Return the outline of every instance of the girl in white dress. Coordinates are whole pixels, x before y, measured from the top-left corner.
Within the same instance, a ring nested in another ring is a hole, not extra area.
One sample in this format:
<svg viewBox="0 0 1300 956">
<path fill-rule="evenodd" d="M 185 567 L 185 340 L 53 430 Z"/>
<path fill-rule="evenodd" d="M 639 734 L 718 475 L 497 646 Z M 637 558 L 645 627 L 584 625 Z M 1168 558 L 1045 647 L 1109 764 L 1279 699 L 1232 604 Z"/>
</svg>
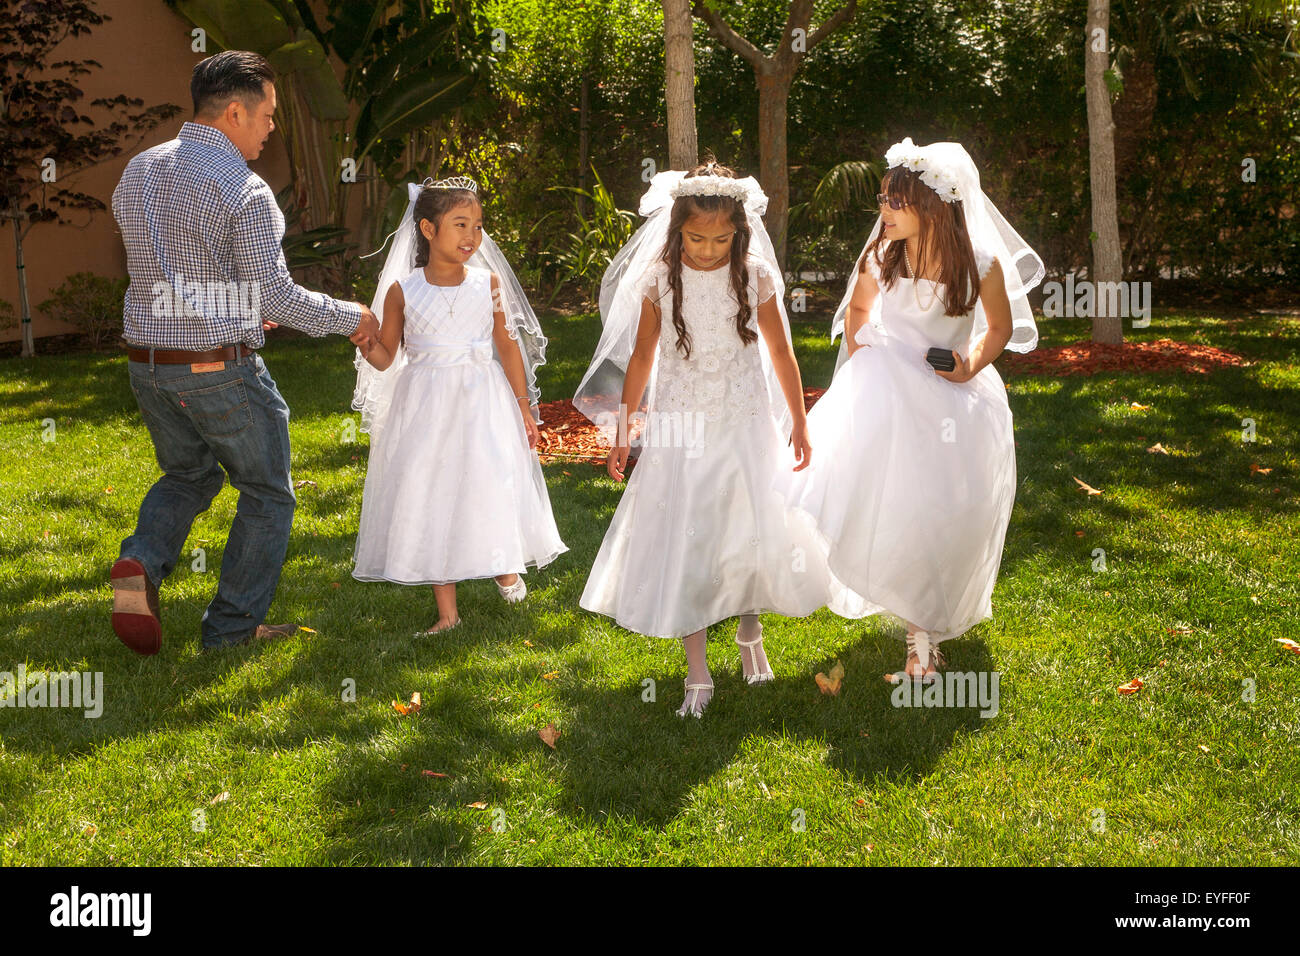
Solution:
<svg viewBox="0 0 1300 956">
<path fill-rule="evenodd" d="M 882 181 L 881 214 L 857 264 L 832 334 L 845 331 L 840 363 L 830 387 L 809 413 L 810 440 L 822 453 L 809 469 L 775 482 L 789 504 L 810 516 L 822 537 L 831 574 L 853 592 L 832 594 L 831 609 L 848 618 L 886 611 L 905 621 L 908 654 L 904 670 L 893 676 L 932 681 L 943 660 L 936 647 L 991 616 L 991 601 L 1017 481 L 1011 414 L 1003 382 L 992 363 L 1005 347 L 1028 352 L 1038 337 L 1025 295 L 1043 277 L 1043 264 L 983 195 L 973 163 L 960 144 L 940 143 L 918 149 L 907 138 L 886 154 L 888 170 Z M 942 370 L 926 360 L 931 347 L 952 354 L 952 370 Z"/>
<path fill-rule="evenodd" d="M 492 576 L 505 601 L 522 601 L 527 591 L 522 575 L 529 564 L 540 568 L 568 549 L 559 538 L 537 454 L 535 365 L 543 363 L 546 340 L 510 268 L 482 227 L 482 211 L 473 180 L 460 179 L 409 187 L 410 204 L 377 288 L 375 311 L 384 315 L 378 341 L 358 357 L 358 383 L 353 405 L 363 411 L 363 427 L 372 438 L 352 575 L 359 580 L 433 586 L 440 618 L 426 633 L 439 632 L 459 624 L 455 582 Z"/>
<path fill-rule="evenodd" d="M 730 170 L 715 164 L 656 175 L 640 207 L 649 220 L 611 262 L 601 289 L 604 335 L 574 402 L 611 440 L 608 473 L 622 481 L 631 446 L 627 412 L 645 406 L 639 458 L 594 562 L 580 604 L 642 634 L 682 640 L 687 659 L 686 698 L 677 715 L 701 716 L 714 691 L 706 660 L 706 631 L 710 625 L 736 615 L 744 676 L 751 685 L 774 678 L 762 648 L 760 611 L 803 617 L 824 605 L 829 585 L 813 533 L 788 515 L 772 484 L 777 470 L 806 468 L 810 455 L 799 371 L 794 358 L 783 303 L 784 284 L 760 218 L 767 202 L 754 179 L 738 180 Z"/>
</svg>

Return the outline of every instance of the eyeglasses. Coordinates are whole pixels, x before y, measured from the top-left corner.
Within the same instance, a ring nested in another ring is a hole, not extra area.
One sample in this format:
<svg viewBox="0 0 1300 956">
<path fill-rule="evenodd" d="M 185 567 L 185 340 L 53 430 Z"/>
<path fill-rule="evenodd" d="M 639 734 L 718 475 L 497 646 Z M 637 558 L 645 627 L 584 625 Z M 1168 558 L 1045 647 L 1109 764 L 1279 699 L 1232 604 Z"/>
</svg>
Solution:
<svg viewBox="0 0 1300 956">
<path fill-rule="evenodd" d="M 884 194 L 878 194 L 876 198 L 879 205 L 882 209 L 887 203 L 892 210 L 897 211 L 910 204 L 904 200 L 894 197 L 887 196 Z"/>
</svg>

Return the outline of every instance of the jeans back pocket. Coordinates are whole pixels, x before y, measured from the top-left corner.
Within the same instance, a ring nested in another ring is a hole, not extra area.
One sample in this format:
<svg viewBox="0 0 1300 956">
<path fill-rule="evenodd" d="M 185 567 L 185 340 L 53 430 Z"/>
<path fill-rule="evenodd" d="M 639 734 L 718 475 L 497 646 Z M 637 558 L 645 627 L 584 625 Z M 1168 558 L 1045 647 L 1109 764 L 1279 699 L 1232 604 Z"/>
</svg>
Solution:
<svg viewBox="0 0 1300 956">
<path fill-rule="evenodd" d="M 218 385 L 176 392 L 177 396 L 189 413 L 199 433 L 216 437 L 226 437 L 239 433 L 254 423 L 243 380 L 233 380 Z"/>
</svg>

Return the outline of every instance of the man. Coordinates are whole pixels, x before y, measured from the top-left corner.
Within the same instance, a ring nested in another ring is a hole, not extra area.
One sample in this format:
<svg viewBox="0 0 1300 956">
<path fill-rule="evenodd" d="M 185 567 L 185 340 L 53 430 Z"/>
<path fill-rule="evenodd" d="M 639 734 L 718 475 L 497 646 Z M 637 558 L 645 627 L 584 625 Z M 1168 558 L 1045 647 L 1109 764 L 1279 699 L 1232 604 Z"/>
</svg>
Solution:
<svg viewBox="0 0 1300 956">
<path fill-rule="evenodd" d="M 130 161 L 113 195 L 113 209 L 126 249 L 130 282 L 125 301 L 124 325 L 130 380 L 163 474 L 144 497 L 134 534 L 124 540 L 110 576 L 114 591 L 113 630 L 128 647 L 140 654 L 156 654 L 162 645 L 158 585 L 172 571 L 195 517 L 207 508 L 224 483 L 223 469 L 240 495 L 224 553 L 217 592 L 201 620 L 204 651 L 295 631 L 297 625 L 264 625 L 285 556 L 296 499 L 290 477 L 289 410 L 256 350 L 264 344 L 264 330 L 282 323 L 316 336 L 337 332 L 368 348 L 380 328 L 370 308 L 303 289 L 292 281 L 281 248 L 285 222 L 270 187 L 246 165 L 258 156 L 274 128 L 275 76 L 266 59 L 252 52 L 229 51 L 202 60 L 192 72 L 193 121 L 184 123 L 176 139 L 144 151 Z"/>
</svg>

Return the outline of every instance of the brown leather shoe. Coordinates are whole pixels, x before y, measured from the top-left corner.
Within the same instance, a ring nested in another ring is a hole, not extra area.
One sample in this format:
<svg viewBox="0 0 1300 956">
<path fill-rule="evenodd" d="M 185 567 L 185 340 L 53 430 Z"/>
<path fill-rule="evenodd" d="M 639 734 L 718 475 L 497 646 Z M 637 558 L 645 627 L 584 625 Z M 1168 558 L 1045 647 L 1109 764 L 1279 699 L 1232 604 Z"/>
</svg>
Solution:
<svg viewBox="0 0 1300 956">
<path fill-rule="evenodd" d="M 161 627 L 158 589 L 150 580 L 141 562 L 133 558 L 121 558 L 111 567 L 110 578 L 114 593 L 114 603 L 111 622 L 114 631 L 123 643 L 137 653 L 145 656 L 157 654 L 161 646 Z"/>
<path fill-rule="evenodd" d="M 296 633 L 301 627 L 296 624 L 291 624 L 269 625 L 262 624 L 257 626 L 254 632 L 251 636 L 251 639 L 271 639 L 289 636 Z"/>
</svg>

